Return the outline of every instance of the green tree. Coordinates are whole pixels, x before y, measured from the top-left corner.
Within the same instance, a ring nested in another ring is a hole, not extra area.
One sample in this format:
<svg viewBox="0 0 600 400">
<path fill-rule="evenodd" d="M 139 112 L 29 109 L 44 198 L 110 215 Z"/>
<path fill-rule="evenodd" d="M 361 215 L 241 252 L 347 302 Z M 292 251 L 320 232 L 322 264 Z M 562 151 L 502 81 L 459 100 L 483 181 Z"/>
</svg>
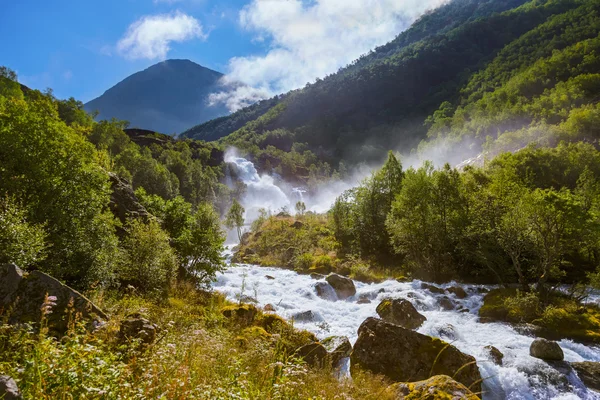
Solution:
<svg viewBox="0 0 600 400">
<path fill-rule="evenodd" d="M 0 263 L 14 263 L 20 267 L 26 269 L 43 260 L 46 255 L 46 245 L 45 240 L 47 236 L 42 225 L 33 225 L 28 222 L 25 210 L 18 206 L 14 199 L 7 197 L 0 199 Z"/>
<path fill-rule="evenodd" d="M 304 202 L 302 201 L 297 201 L 295 205 L 296 213 L 301 216 L 304 216 L 304 214 L 306 210 L 306 206 Z"/>
<path fill-rule="evenodd" d="M 237 231 L 238 238 L 241 242 L 242 230 L 244 223 L 244 214 L 245 210 L 238 201 L 234 199 L 231 207 L 226 215 L 225 224 L 229 229 L 235 228 Z"/>
</svg>

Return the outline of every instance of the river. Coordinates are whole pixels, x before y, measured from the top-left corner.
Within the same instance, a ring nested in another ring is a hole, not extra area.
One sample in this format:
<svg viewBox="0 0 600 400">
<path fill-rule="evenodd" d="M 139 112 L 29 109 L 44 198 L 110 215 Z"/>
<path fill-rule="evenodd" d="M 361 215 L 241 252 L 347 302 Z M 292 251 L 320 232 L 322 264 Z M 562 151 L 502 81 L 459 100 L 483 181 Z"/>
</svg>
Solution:
<svg viewBox="0 0 600 400">
<path fill-rule="evenodd" d="M 333 335 L 347 336 L 353 344 L 357 340 L 357 328 L 368 317 L 377 316 L 375 308 L 383 298 L 403 298 L 408 300 L 428 319 L 417 332 L 446 340 L 465 353 L 475 357 L 482 376 L 486 378 L 483 385 L 483 399 L 600 399 L 600 394 L 586 388 L 573 371 L 567 376 L 543 361 L 529 356 L 529 347 L 534 338 L 518 332 L 506 323 L 479 323 L 477 313 L 483 299 L 482 288 L 490 290 L 490 286 L 449 283 L 439 287 L 460 286 L 468 292 L 466 299 L 459 299 L 453 294 L 446 294 L 461 310 L 445 311 L 438 305 L 442 296 L 421 288 L 421 281 L 399 282 L 393 280 L 370 284 L 355 282 L 358 294 L 341 302 L 332 290 L 327 300 L 317 296 L 314 287 L 317 280 L 290 270 L 264 267 L 245 264 L 235 264 L 219 276 L 213 287 L 235 301 L 242 295 L 256 299 L 259 306 L 273 305 L 278 315 L 291 320 L 303 312 L 312 311 L 312 320 L 295 320 L 295 326 L 315 333 L 320 339 Z M 559 341 L 567 361 L 600 361 L 600 348 L 587 346 L 568 340 Z M 504 354 L 503 366 L 492 363 L 488 352 L 483 348 L 492 344 Z M 371 299 L 371 303 L 360 304 L 356 301 L 362 296 Z"/>
</svg>

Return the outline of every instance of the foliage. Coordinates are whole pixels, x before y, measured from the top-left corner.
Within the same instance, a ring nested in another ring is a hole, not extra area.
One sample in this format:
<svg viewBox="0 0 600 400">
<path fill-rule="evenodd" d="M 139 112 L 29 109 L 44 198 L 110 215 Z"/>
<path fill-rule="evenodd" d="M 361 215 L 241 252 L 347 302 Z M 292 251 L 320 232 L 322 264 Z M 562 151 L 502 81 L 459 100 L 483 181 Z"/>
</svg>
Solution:
<svg viewBox="0 0 600 400">
<path fill-rule="evenodd" d="M 128 233 L 123 242 L 124 255 L 121 261 L 122 265 L 119 271 L 119 279 L 126 284 L 130 284 L 146 293 L 156 291 L 164 293 L 168 291 L 173 283 L 178 262 L 175 253 L 169 243 L 169 235 L 163 231 L 157 222 L 151 219 L 146 223 L 140 220 L 131 220 L 126 228 Z"/>
<path fill-rule="evenodd" d="M 244 214 L 245 210 L 238 201 L 234 199 L 232 204 L 228 212 L 225 217 L 225 225 L 230 229 L 235 228 L 238 236 L 238 240 L 241 241 L 242 235 L 242 230 L 244 223 Z"/>
<path fill-rule="evenodd" d="M 18 206 L 13 199 L 7 197 L 5 198 L 0 198 L 0 263 L 13 263 L 23 268 L 28 268 L 43 260 L 46 254 L 46 235 L 43 225 L 33 225 L 28 222 L 25 210 Z"/>
</svg>

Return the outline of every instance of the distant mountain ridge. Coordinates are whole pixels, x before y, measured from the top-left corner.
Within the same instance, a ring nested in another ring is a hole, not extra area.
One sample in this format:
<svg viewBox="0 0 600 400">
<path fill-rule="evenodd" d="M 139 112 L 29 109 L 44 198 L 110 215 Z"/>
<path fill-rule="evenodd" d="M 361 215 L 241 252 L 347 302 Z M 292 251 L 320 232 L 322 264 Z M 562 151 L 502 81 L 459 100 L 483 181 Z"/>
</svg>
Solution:
<svg viewBox="0 0 600 400">
<path fill-rule="evenodd" d="M 179 133 L 201 121 L 205 121 L 229 114 L 224 106 L 208 106 L 208 96 L 220 88 L 219 82 L 223 74 L 197 64 L 189 60 L 172 59 L 155 64 L 126 78 L 109 89 L 99 97 L 85 104 L 85 109 L 90 112 L 99 111 L 98 119 L 109 119 L 114 118 L 130 121 L 130 128 L 140 128 L 168 134 Z"/>
</svg>

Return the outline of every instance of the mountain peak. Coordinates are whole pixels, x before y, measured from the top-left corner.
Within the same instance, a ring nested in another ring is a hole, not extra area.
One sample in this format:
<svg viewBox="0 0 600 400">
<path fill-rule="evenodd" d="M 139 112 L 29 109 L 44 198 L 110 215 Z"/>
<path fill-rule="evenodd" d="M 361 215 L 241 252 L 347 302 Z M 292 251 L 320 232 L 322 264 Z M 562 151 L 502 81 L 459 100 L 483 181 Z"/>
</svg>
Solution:
<svg viewBox="0 0 600 400">
<path fill-rule="evenodd" d="M 99 111 L 99 118 L 104 119 L 116 118 L 129 121 L 132 128 L 142 128 L 164 133 L 178 133 L 198 123 L 199 120 L 204 121 L 228 114 L 224 107 L 208 106 L 208 96 L 219 89 L 219 81 L 223 74 L 200 65 L 188 59 L 168 59 L 155 64 L 126 78 L 109 89 L 101 96 L 87 103 L 84 108 L 89 111 Z"/>
</svg>

